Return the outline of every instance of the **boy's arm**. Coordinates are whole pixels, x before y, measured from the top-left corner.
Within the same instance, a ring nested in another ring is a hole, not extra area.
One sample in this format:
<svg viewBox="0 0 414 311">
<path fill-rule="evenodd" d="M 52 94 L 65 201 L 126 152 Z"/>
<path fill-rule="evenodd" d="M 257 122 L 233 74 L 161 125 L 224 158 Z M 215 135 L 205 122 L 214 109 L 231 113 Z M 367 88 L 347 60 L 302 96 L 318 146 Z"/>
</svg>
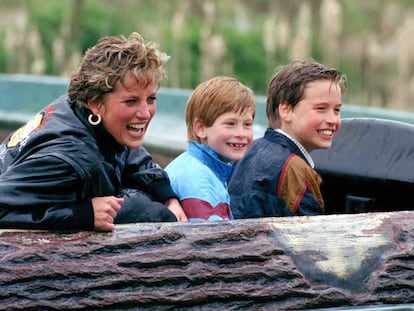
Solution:
<svg viewBox="0 0 414 311">
<path fill-rule="evenodd" d="M 207 219 L 214 220 L 228 220 L 233 218 L 230 211 L 228 203 L 221 202 L 214 207 L 211 203 L 201 199 L 193 198 L 188 198 L 183 200 L 182 200 L 181 204 L 186 215 L 189 220 L 209 220 Z"/>
<path fill-rule="evenodd" d="M 174 214 L 179 222 L 184 222 L 188 221 L 188 219 L 178 199 L 174 198 L 171 198 L 166 201 L 166 205 L 169 210 Z"/>
<path fill-rule="evenodd" d="M 324 204 L 320 189 L 321 178 L 314 169 L 309 166 L 303 159 L 295 155 L 288 158 L 284 164 L 282 172 L 280 176 L 278 187 L 276 192 L 277 196 L 283 199 L 291 212 L 296 215 L 315 215 L 322 214 L 324 211 L 323 206 Z"/>
</svg>

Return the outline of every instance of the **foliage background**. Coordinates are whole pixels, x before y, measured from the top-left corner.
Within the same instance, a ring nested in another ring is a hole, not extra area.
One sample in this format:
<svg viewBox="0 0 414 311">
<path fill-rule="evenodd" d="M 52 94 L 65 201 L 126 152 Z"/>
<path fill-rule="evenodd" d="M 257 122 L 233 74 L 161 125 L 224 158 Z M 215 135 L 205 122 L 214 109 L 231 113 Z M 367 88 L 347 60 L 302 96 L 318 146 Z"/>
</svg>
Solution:
<svg viewBox="0 0 414 311">
<path fill-rule="evenodd" d="M 409 0 L 195 0 L 6 0 L 0 0 L 0 73 L 25 73 L 45 75 L 69 76 L 71 71 L 79 62 L 85 50 L 94 44 L 102 36 L 122 34 L 126 36 L 133 31 L 141 32 L 147 40 L 158 42 L 162 50 L 172 56 L 169 62 L 169 77 L 162 86 L 192 89 L 200 82 L 214 75 L 223 74 L 235 76 L 254 90 L 257 95 L 265 95 L 268 82 L 276 67 L 297 59 L 311 58 L 339 69 L 348 76 L 348 89 L 345 102 L 358 105 L 384 107 L 406 111 L 414 111 L 412 100 L 414 96 L 414 39 L 414 2 Z"/>
</svg>

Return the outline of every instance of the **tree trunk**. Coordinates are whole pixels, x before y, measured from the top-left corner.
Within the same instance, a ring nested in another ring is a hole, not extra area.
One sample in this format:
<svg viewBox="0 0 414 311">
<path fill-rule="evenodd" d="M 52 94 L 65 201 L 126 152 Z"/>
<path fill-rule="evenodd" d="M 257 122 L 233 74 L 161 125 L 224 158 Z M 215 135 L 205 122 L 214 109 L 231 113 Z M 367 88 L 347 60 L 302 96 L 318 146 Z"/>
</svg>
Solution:
<svg viewBox="0 0 414 311">
<path fill-rule="evenodd" d="M 185 310 L 195 308 L 205 310 L 293 310 L 328 307 L 410 303 L 414 301 L 414 211 L 402 212 L 333 215 L 306 217 L 267 218 L 217 222 L 183 223 L 154 223 L 118 225 L 113 233 L 79 232 L 54 232 L 7 230 L 0 231 L 0 309 L 9 310 L 155 310 Z"/>
</svg>

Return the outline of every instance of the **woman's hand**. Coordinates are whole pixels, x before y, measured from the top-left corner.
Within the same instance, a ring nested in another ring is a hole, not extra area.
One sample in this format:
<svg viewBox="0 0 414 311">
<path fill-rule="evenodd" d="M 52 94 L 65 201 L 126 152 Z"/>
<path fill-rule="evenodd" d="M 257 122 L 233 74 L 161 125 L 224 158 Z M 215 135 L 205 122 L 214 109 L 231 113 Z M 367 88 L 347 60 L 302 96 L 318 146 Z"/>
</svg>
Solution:
<svg viewBox="0 0 414 311">
<path fill-rule="evenodd" d="M 179 202 L 176 198 L 172 198 L 168 200 L 167 200 L 165 204 L 166 204 L 167 208 L 174 214 L 179 222 L 187 222 L 188 220 L 188 219 L 183 210 Z"/>
<path fill-rule="evenodd" d="M 94 226 L 96 230 L 101 231 L 113 231 L 115 228 L 114 219 L 118 212 L 121 208 L 121 204 L 123 203 L 124 199 L 122 198 L 118 198 L 114 196 L 106 196 L 104 197 L 96 197 L 92 198 L 92 204 L 94 212 Z"/>
</svg>

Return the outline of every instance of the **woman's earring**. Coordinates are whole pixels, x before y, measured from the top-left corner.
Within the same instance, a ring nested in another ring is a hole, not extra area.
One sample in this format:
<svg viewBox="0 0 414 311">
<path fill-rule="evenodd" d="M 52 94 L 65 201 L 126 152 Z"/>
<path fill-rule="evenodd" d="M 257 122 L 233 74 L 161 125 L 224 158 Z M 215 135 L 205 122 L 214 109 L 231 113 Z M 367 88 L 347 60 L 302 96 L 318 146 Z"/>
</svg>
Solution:
<svg viewBox="0 0 414 311">
<path fill-rule="evenodd" d="M 88 118 L 88 122 L 92 125 L 96 126 L 97 125 L 101 122 L 102 119 L 100 115 L 99 114 L 95 115 L 91 113 L 92 114 L 89 114 Z"/>
</svg>

